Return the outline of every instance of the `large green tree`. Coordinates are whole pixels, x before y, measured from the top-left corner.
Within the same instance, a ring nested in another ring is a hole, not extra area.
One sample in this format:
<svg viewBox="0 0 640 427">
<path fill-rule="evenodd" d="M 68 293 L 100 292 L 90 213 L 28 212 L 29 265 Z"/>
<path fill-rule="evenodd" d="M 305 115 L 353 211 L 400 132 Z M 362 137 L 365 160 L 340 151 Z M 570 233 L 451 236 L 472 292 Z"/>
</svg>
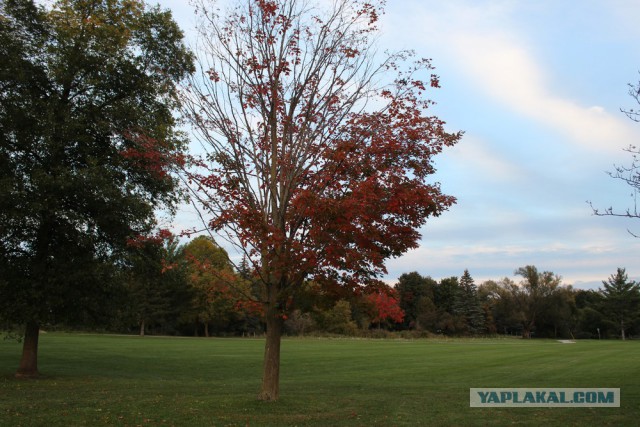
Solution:
<svg viewBox="0 0 640 427">
<path fill-rule="evenodd" d="M 405 327 L 421 329 L 433 329 L 435 310 L 433 301 L 434 299 L 434 289 L 438 283 L 429 276 L 424 277 L 417 272 L 403 273 L 399 278 L 395 287 L 398 293 L 400 307 L 405 314 L 404 321 Z"/>
<path fill-rule="evenodd" d="M 579 326 L 579 313 L 576 306 L 575 299 L 576 292 L 571 285 L 565 285 L 563 286 L 558 286 L 547 298 L 540 312 L 536 326 L 536 332 L 538 336 L 551 337 L 557 338 L 568 337 L 574 338 Z"/>
<path fill-rule="evenodd" d="M 498 281 L 489 280 L 482 283 L 478 288 L 478 296 L 483 306 L 487 319 L 487 330 L 507 335 L 512 334 L 516 331 L 520 332 L 522 329 L 521 323 L 523 319 L 523 312 L 516 300 L 521 296 L 521 289 L 514 281 L 508 278 L 504 278 Z"/>
<path fill-rule="evenodd" d="M 72 321 L 90 307 L 100 308 L 100 296 L 110 274 L 108 266 L 122 253 L 128 239 L 152 228 L 155 208 L 174 205 L 177 200 L 171 169 L 180 161 L 183 140 L 175 130 L 176 84 L 193 70 L 192 57 L 182 42 L 183 35 L 168 12 L 148 7 L 140 0 L 60 0 L 39 5 L 33 0 L 0 0 L 0 180 L 0 315 L 7 324 L 26 325 L 23 354 L 18 371 L 19 376 L 37 376 L 37 347 L 40 326 L 49 322 Z"/>
<path fill-rule="evenodd" d="M 518 268 L 514 273 L 524 278 L 519 287 L 510 289 L 513 291 L 513 300 L 520 313 L 523 338 L 530 338 L 533 331 L 541 321 L 541 317 L 545 309 L 550 303 L 553 295 L 561 284 L 561 278 L 557 275 L 549 271 L 539 272 L 535 266 L 531 265 Z"/>
</svg>

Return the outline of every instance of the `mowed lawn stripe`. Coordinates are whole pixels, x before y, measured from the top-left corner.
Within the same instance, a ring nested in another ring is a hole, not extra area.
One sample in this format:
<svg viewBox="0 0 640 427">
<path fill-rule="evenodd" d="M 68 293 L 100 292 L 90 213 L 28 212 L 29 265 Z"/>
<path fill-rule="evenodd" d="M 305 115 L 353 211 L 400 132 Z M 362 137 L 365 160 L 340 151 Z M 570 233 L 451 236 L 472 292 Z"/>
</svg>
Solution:
<svg viewBox="0 0 640 427">
<path fill-rule="evenodd" d="M 282 349 L 281 400 L 275 403 L 258 402 L 255 397 L 259 387 L 264 342 L 260 339 L 223 339 L 143 337 L 49 333 L 42 336 L 40 366 L 43 379 L 30 381 L 19 381 L 12 378 L 20 352 L 20 345 L 12 341 L 0 341 L 0 425 L 174 425 L 179 426 L 398 425 L 541 425 L 633 425 L 640 416 L 640 387 L 637 380 L 640 373 L 640 341 L 579 341 L 574 344 L 563 344 L 554 340 L 474 339 L 381 340 L 294 338 L 284 340 Z M 599 409 L 567 408 L 491 409 L 469 408 L 470 387 L 621 387 L 622 407 Z"/>
</svg>

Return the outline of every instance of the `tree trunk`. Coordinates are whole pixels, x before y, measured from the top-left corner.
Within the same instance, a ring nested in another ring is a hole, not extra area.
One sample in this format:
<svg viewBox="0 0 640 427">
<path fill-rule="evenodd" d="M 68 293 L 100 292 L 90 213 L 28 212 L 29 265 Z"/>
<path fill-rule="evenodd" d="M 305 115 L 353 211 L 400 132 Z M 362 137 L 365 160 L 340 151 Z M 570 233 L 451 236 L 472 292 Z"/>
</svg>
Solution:
<svg viewBox="0 0 640 427">
<path fill-rule="evenodd" d="M 210 337 L 209 332 L 209 326 L 208 322 L 205 322 L 204 325 L 204 331 L 205 337 L 209 338 Z"/>
<path fill-rule="evenodd" d="M 19 367 L 16 374 L 16 378 L 34 378 L 39 376 L 37 365 L 39 330 L 39 323 L 32 321 L 26 324 L 22 355 Z"/>
<path fill-rule="evenodd" d="M 140 336 L 144 336 L 145 334 L 145 323 L 144 319 L 140 321 L 140 327 L 139 334 Z"/>
<path fill-rule="evenodd" d="M 277 309 L 277 304 L 269 304 L 266 314 L 266 338 L 263 368 L 263 376 L 261 389 L 258 395 L 258 399 L 264 401 L 276 401 L 279 397 L 279 383 L 280 355 L 281 339 L 283 324 L 283 320 Z"/>
<path fill-rule="evenodd" d="M 620 324 L 621 328 L 621 339 L 624 340 L 626 339 L 625 335 L 624 320 L 621 320 Z"/>
</svg>

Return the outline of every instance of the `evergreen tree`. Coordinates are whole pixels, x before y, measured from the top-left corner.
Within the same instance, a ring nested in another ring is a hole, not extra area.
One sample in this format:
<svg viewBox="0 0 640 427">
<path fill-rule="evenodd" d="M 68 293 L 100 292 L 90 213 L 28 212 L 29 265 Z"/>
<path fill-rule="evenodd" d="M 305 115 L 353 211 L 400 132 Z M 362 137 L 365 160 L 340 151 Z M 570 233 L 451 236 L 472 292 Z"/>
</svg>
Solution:
<svg viewBox="0 0 640 427">
<path fill-rule="evenodd" d="M 473 335 L 482 333 L 485 329 L 485 318 L 483 310 L 478 299 L 477 288 L 472 277 L 466 268 L 463 275 L 460 279 L 453 307 L 453 314 L 462 318 L 465 324 L 466 332 Z"/>
<path fill-rule="evenodd" d="M 618 268 L 616 274 L 611 276 L 607 281 L 603 281 L 604 289 L 599 290 L 603 294 L 602 311 L 611 323 L 616 325 L 619 329 L 622 340 L 626 338 L 626 330 L 631 327 L 640 315 L 640 285 L 633 281 L 629 281 L 628 277 L 624 268 Z"/>
</svg>

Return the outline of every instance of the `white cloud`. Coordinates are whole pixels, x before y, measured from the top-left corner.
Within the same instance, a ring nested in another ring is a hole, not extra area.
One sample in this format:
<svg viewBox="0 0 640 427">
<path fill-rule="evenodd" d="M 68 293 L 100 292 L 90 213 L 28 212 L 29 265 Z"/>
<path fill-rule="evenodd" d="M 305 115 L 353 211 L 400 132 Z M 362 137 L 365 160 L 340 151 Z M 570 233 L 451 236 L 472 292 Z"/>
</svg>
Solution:
<svg viewBox="0 0 640 427">
<path fill-rule="evenodd" d="M 399 39 L 419 40 L 431 51 L 436 50 L 439 63 L 445 56 L 459 73 L 471 82 L 473 88 L 502 103 L 505 107 L 560 133 L 562 140 L 591 151 L 612 153 L 640 138 L 637 128 L 618 111 L 608 112 L 595 99 L 591 105 L 582 105 L 577 101 L 553 92 L 553 86 L 561 76 L 555 76 L 535 54 L 537 47 L 528 34 L 520 34 L 513 17 L 517 3 L 498 1 L 478 4 L 473 2 L 446 2 L 432 14 L 431 4 L 420 7 L 417 2 L 409 22 L 405 22 L 402 28 L 398 22 L 391 22 L 390 31 Z"/>
<path fill-rule="evenodd" d="M 518 44 L 515 37 L 507 38 L 501 35 L 482 35 L 460 32 L 455 37 L 454 51 L 460 65 L 479 88 L 508 107 L 562 133 L 568 141 L 590 150 L 605 151 L 619 151 L 621 146 L 627 145 L 637 138 L 638 133 L 625 118 L 611 115 L 599 106 L 582 106 L 571 100 L 559 97 L 549 91 L 548 79 L 543 69 L 524 46 Z"/>
</svg>

